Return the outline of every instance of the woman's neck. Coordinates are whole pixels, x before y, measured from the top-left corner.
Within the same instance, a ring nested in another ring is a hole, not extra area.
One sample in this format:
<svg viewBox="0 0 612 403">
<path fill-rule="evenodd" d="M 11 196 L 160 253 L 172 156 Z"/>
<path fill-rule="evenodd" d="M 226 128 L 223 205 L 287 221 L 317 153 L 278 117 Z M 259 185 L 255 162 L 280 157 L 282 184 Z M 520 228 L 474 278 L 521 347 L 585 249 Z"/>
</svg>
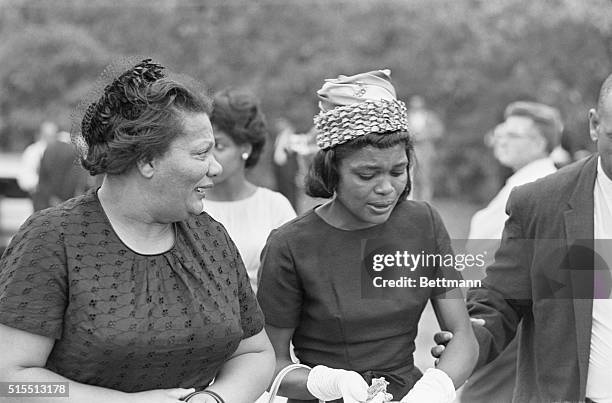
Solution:
<svg viewBox="0 0 612 403">
<path fill-rule="evenodd" d="M 106 178 L 98 192 L 98 199 L 111 225 L 120 239 L 133 250 L 142 254 L 154 254 L 166 251 L 171 248 L 174 242 L 174 233 L 172 223 L 157 222 L 144 205 L 142 196 L 134 186 L 128 186 L 125 182 Z"/>
<path fill-rule="evenodd" d="M 335 197 L 315 209 L 315 213 L 328 224 L 338 229 L 350 231 L 360 230 L 376 226 L 377 224 L 362 221 L 356 217 L 340 202 Z"/>
<path fill-rule="evenodd" d="M 213 188 L 209 189 L 206 193 L 206 199 L 213 201 L 234 201 L 246 199 L 255 193 L 257 187 L 251 183 L 245 178 L 244 173 L 240 175 L 235 175 L 226 179 L 226 180 L 220 183 L 216 183 Z"/>
</svg>

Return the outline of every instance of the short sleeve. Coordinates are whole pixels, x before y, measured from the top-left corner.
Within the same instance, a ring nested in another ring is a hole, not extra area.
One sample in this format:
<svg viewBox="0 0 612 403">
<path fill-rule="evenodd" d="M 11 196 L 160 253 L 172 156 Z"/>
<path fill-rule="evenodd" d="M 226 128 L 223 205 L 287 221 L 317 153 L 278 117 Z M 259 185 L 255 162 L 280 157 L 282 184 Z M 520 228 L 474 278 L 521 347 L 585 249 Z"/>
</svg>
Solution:
<svg viewBox="0 0 612 403">
<path fill-rule="evenodd" d="M 55 339 L 61 339 L 64 313 L 67 303 L 67 275 L 65 251 L 62 240 L 57 228 L 62 228 L 53 223 L 53 219 L 45 215 L 38 215 L 27 220 L 8 246 L 0 261 L 0 322 L 7 326 Z"/>
<path fill-rule="evenodd" d="M 436 245 L 436 254 L 443 257 L 450 256 L 455 256 L 452 246 L 450 237 L 441 217 L 437 211 L 428 205 L 431 214 Z M 456 298 L 463 299 L 463 295 L 460 288 L 446 287 L 437 287 L 432 289 L 432 298 L 442 299 L 449 298 Z M 448 280 L 462 280 L 462 276 L 460 272 L 453 267 L 441 266 L 437 266 L 435 278 L 442 278 Z"/>
<path fill-rule="evenodd" d="M 232 265 L 236 268 L 238 283 L 238 294 L 240 309 L 240 321 L 243 332 L 243 339 L 250 337 L 258 333 L 263 329 L 264 323 L 264 317 L 251 286 L 243 261 L 235 244 L 225 231 L 225 236 L 229 246 L 231 255 L 233 256 L 234 264 Z"/>
<path fill-rule="evenodd" d="M 277 231 L 272 232 L 262 252 L 261 258 L 260 275 L 257 297 L 264 313 L 266 324 L 283 328 L 296 328 L 300 321 L 300 315 L 302 308 L 303 290 L 287 240 Z"/>
</svg>

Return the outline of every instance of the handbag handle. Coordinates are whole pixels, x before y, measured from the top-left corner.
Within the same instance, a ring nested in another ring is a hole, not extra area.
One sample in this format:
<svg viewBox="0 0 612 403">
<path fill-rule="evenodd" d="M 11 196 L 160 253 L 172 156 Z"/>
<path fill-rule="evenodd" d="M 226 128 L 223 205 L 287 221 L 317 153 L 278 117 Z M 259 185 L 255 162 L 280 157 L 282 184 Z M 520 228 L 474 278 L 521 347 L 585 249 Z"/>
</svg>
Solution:
<svg viewBox="0 0 612 403">
<path fill-rule="evenodd" d="M 311 368 L 307 366 L 302 364 L 292 364 L 283 368 L 276 376 L 270 388 L 270 395 L 268 403 L 273 403 L 276 396 L 279 388 L 285 376 L 290 372 L 294 370 L 300 368 L 304 368 L 309 369 Z M 320 403 L 325 403 L 323 402 L 319 400 Z"/>
</svg>

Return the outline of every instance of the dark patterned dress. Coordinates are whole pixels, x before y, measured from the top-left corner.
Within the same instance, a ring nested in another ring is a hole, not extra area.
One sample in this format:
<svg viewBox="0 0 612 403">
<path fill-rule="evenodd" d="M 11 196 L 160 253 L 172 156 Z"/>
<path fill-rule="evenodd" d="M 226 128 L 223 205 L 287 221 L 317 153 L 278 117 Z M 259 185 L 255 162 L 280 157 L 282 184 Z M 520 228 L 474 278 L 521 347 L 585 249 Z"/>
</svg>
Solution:
<svg viewBox="0 0 612 403">
<path fill-rule="evenodd" d="M 239 253 L 223 227 L 206 214 L 175 223 L 175 244 L 168 252 L 152 255 L 143 255 L 133 251 L 118 238 L 100 204 L 94 189 L 87 194 L 31 216 L 13 239 L 0 261 L 0 324 L 56 339 L 46 365 L 48 369 L 75 381 L 130 392 L 161 388 L 188 387 L 204 388 L 214 378 L 221 366 L 235 351 L 241 340 L 257 333 L 263 328 L 263 316 L 252 291 Z"/>
</svg>

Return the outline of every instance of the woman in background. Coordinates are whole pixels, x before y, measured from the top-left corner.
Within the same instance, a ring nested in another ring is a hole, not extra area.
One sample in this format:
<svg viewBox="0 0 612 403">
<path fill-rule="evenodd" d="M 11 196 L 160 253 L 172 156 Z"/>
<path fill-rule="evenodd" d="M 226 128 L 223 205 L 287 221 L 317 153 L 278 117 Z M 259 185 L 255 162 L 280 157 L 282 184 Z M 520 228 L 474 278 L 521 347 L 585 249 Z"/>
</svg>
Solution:
<svg viewBox="0 0 612 403">
<path fill-rule="evenodd" d="M 263 187 L 256 186 L 246 178 L 246 172 L 257 164 L 265 144 L 267 132 L 265 119 L 256 97 L 248 91 L 228 88 L 215 94 L 211 121 L 213 126 L 215 141 L 214 156 L 223 168 L 223 172 L 213 178 L 214 187 L 208 190 L 204 206 L 205 211 L 225 226 L 229 234 L 237 246 L 246 267 L 252 289 L 257 291 L 257 275 L 260 263 L 260 254 L 271 231 L 294 218 L 296 214 L 290 203 L 282 194 Z"/>
</svg>

